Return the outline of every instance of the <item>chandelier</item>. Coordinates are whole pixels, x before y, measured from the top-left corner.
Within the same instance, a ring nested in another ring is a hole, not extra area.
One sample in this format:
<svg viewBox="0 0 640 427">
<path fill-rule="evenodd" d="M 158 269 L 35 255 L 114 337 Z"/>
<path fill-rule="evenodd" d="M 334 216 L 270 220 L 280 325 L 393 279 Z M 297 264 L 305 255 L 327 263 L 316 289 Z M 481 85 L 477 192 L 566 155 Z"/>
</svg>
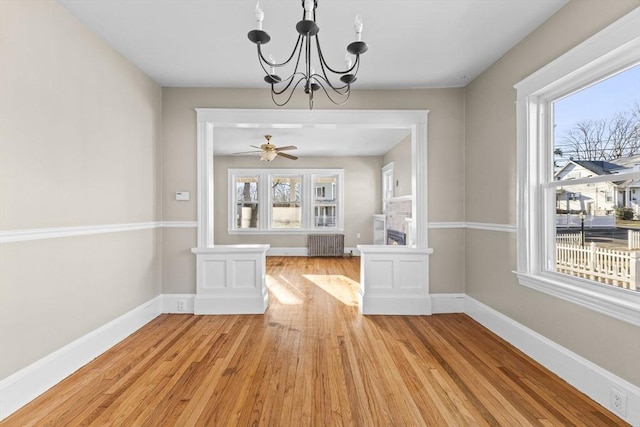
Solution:
<svg viewBox="0 0 640 427">
<path fill-rule="evenodd" d="M 257 29 L 253 30 L 248 33 L 249 40 L 257 45 L 258 60 L 265 73 L 264 81 L 271 86 L 271 96 L 274 103 L 279 106 L 284 106 L 289 102 L 298 86 L 303 84 L 304 90 L 309 98 L 309 109 L 313 108 L 314 92 L 322 89 L 333 104 L 344 105 L 349 99 L 351 86 L 357 79 L 357 74 L 360 64 L 360 55 L 366 52 L 368 48 L 367 44 L 361 40 L 363 22 L 357 14 L 354 26 L 357 40 L 347 45 L 347 53 L 345 57 L 345 69 L 337 70 L 328 65 L 323 54 L 318 36 L 319 28 L 316 21 L 317 0 L 302 0 L 303 14 L 302 20 L 296 24 L 296 29 L 299 34 L 295 45 L 289 58 L 283 62 L 277 63 L 271 54 L 267 59 L 263 54 L 262 46 L 270 41 L 270 36 L 262 28 L 264 14 L 258 3 L 255 10 Z M 280 77 L 275 70 L 286 66 L 294 62 L 293 71 L 286 77 Z M 315 44 L 317 58 L 313 63 L 320 68 L 318 73 L 312 65 L 312 48 Z M 304 51 L 304 64 L 300 63 Z"/>
</svg>

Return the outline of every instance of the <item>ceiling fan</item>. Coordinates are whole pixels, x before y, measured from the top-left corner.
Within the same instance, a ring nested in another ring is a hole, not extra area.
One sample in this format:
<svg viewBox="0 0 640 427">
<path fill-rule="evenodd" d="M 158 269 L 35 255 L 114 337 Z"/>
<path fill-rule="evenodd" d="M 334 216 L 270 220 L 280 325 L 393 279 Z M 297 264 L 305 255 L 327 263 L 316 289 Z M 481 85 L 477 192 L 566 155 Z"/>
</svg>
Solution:
<svg viewBox="0 0 640 427">
<path fill-rule="evenodd" d="M 271 161 L 277 156 L 281 156 L 288 159 L 295 160 L 299 158 L 281 151 L 294 150 L 298 148 L 295 146 L 291 146 L 277 147 L 270 142 L 272 135 L 265 135 L 266 143 L 259 146 L 249 145 L 252 147 L 258 149 L 258 150 L 244 152 L 232 153 L 235 155 L 253 153 L 261 153 L 259 161 Z"/>
</svg>

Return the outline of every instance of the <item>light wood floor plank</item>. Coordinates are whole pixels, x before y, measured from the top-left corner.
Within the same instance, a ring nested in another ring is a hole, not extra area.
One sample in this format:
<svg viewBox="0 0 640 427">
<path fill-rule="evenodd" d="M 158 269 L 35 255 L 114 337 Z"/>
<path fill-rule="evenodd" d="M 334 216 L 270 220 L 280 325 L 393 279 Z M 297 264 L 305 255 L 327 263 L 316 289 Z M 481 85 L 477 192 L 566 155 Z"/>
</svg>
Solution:
<svg viewBox="0 0 640 427">
<path fill-rule="evenodd" d="M 222 316 L 162 315 L 5 420 L 0 426 L 213 426 L 553 426 L 563 425 L 620 426 L 626 423 L 463 314 L 424 316 L 363 316 L 358 313 L 359 258 L 323 258 L 268 257 L 269 308 L 264 315 Z"/>
</svg>

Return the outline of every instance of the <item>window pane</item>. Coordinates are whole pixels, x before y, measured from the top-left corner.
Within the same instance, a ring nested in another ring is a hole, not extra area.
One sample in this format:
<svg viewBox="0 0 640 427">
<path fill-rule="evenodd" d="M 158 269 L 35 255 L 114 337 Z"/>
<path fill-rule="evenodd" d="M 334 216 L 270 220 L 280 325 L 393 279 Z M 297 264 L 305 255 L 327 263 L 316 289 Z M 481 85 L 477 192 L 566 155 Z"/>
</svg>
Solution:
<svg viewBox="0 0 640 427">
<path fill-rule="evenodd" d="M 271 228 L 301 228 L 302 224 L 301 193 L 301 186 L 302 180 L 300 176 L 293 177 L 274 177 L 272 180 L 272 213 Z"/>
<path fill-rule="evenodd" d="M 337 208 L 336 199 L 337 177 L 333 176 L 331 177 L 314 177 L 313 183 L 314 191 L 314 226 L 322 228 L 336 228 L 336 216 Z"/>
<path fill-rule="evenodd" d="M 592 188 L 581 185 L 570 185 L 548 190 L 555 193 L 556 201 L 554 255 L 549 257 L 548 269 L 622 288 L 640 290 L 640 282 L 634 266 L 638 261 L 640 248 L 635 247 L 634 240 L 640 241 L 640 229 L 618 226 L 619 217 L 613 209 L 602 209 L 603 203 L 612 206 L 611 202 L 606 202 L 607 187 L 615 187 L 615 181 L 605 183 L 594 183 Z M 625 196 L 619 192 L 613 190 L 614 195 Z M 613 204 L 618 202 L 615 196 Z"/>
<path fill-rule="evenodd" d="M 640 233 L 640 196 L 640 170 L 636 168 L 640 163 L 640 64 L 554 102 L 553 107 L 554 140 L 553 151 L 553 180 L 568 184 L 549 190 L 548 199 L 554 201 L 555 241 L 550 243 L 547 257 L 549 269 L 606 284 L 629 289 L 640 289 L 640 272 L 635 273 L 639 248 L 634 248 L 633 240 L 636 233 Z M 632 172 L 638 170 L 638 179 L 615 180 L 615 174 Z M 583 180 L 611 176 L 611 181 L 572 184 L 572 180 Z"/>
<path fill-rule="evenodd" d="M 257 177 L 236 177 L 235 183 L 236 193 L 236 228 L 240 229 L 255 228 L 259 228 L 259 205 L 258 201 L 259 195 L 259 181 Z"/>
</svg>

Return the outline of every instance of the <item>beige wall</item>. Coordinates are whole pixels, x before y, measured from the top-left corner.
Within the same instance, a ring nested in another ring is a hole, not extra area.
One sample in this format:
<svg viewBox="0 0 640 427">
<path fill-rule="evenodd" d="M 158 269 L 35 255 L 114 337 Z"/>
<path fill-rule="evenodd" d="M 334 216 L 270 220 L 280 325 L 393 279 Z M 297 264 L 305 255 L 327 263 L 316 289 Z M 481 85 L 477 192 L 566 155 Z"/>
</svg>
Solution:
<svg viewBox="0 0 640 427">
<path fill-rule="evenodd" d="M 55 1 L 0 1 L 0 230 L 9 230 L 158 221 L 160 217 L 159 169 L 162 93 L 160 87 L 89 31 Z M 59 238 L 2 244 L 0 278 L 0 379 L 7 376 L 158 295 L 161 291 L 160 248 L 161 234 L 158 229 L 131 232 Z"/>
<path fill-rule="evenodd" d="M 464 148 L 463 144 L 464 88 L 444 89 L 377 91 L 354 91 L 348 104 L 348 109 L 378 109 L 429 110 L 428 145 L 429 221 L 464 221 Z M 196 114 L 194 108 L 274 108 L 268 92 L 264 90 L 207 88 L 163 88 L 163 221 L 196 221 L 196 199 L 186 202 L 176 202 L 173 197 L 176 191 L 196 192 Z M 195 293 L 195 258 L 189 250 L 196 245 L 193 229 L 176 229 L 163 235 L 163 288 L 165 293 Z M 464 276 L 461 268 L 449 269 L 442 267 L 451 264 L 441 255 L 442 266 L 431 266 L 431 286 L 441 292 L 463 292 Z M 443 230 L 431 246 L 440 254 L 463 254 L 465 241 L 459 238 L 459 230 Z M 363 237 L 370 236 L 371 222 L 345 226 L 349 227 L 347 245 L 355 232 L 361 232 Z M 298 236 L 276 241 L 281 246 L 305 246 Z M 314 109 L 337 108 L 320 97 L 315 102 Z M 308 108 L 303 97 L 297 97 L 287 108 Z M 381 159 L 379 160 L 374 180 L 379 192 Z M 379 211 L 379 195 L 375 195 L 378 203 L 371 208 L 364 206 L 367 212 Z M 370 188 L 370 182 L 364 182 L 365 188 Z M 226 192 L 222 200 L 226 206 Z"/>
<path fill-rule="evenodd" d="M 274 108 L 266 90 L 160 88 L 75 20 L 56 1 L 0 1 L 0 230 L 156 221 L 196 221 L 196 200 L 175 202 L 174 191 L 196 192 L 196 140 L 195 107 L 240 108 Z M 197 242 L 194 228 L 163 229 L 2 244 L 0 251 L 0 379 L 11 374 L 161 293 L 176 293 L 195 293 L 195 259 L 190 250 Z M 354 91 L 348 109 L 399 109 L 430 110 L 428 137 L 429 222 L 481 222 L 515 225 L 515 114 L 513 85 L 638 5 L 638 0 L 572 1 L 465 88 L 381 91 Z M 515 268 L 515 234 L 475 230 L 430 230 L 432 292 L 441 293 L 464 292 L 636 385 L 640 385 L 636 356 L 640 350 L 638 328 L 518 285 L 511 271 Z M 382 160 L 363 159 L 357 177 L 371 176 Z M 307 108 L 305 99 L 297 96 L 288 108 Z M 351 230 L 370 237 L 370 227 L 357 224 Z M 316 101 L 316 109 L 335 108 L 321 98 Z M 299 246 L 295 239 L 277 244 Z"/>
<path fill-rule="evenodd" d="M 214 244 L 268 243 L 273 247 L 289 247 L 302 248 L 307 246 L 307 235 L 241 235 L 228 233 L 228 179 L 227 170 L 231 168 L 329 168 L 344 169 L 344 221 L 345 247 L 354 247 L 358 244 L 373 244 L 372 216 L 381 204 L 381 183 L 380 176 L 382 156 L 350 157 L 301 157 L 294 163 L 290 160 L 277 158 L 271 162 L 258 162 L 257 157 L 237 156 L 221 156 L 214 159 L 214 198 L 216 202 L 214 209 Z M 356 233 L 361 233 L 361 239 L 356 239 Z"/>
<path fill-rule="evenodd" d="M 412 194 L 411 180 L 412 176 L 412 164 L 411 141 L 411 135 L 409 135 L 404 138 L 383 156 L 383 166 L 388 164 L 390 162 L 394 162 L 394 197 L 407 196 Z"/>
<path fill-rule="evenodd" d="M 516 219 L 516 146 L 515 95 L 514 84 L 572 48 L 639 5 L 639 1 L 575 0 L 569 3 L 466 87 L 465 153 L 466 159 L 466 221 L 515 225 Z M 516 245 L 515 234 L 469 230 L 466 234 L 466 293 L 563 346 L 575 352 L 636 385 L 640 385 L 640 371 L 637 364 L 637 358 L 640 351 L 640 332 L 638 328 L 519 285 L 511 272 L 515 269 Z"/>
</svg>

